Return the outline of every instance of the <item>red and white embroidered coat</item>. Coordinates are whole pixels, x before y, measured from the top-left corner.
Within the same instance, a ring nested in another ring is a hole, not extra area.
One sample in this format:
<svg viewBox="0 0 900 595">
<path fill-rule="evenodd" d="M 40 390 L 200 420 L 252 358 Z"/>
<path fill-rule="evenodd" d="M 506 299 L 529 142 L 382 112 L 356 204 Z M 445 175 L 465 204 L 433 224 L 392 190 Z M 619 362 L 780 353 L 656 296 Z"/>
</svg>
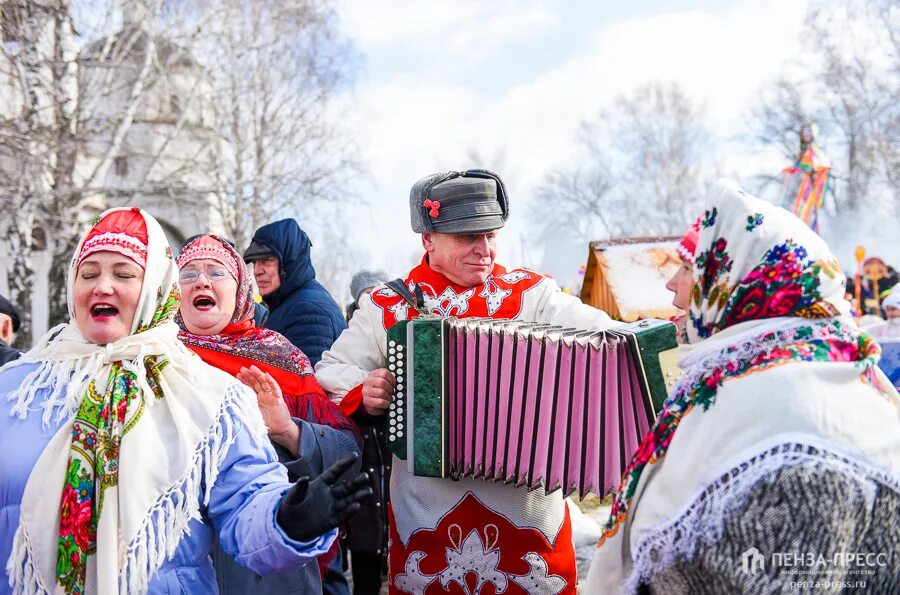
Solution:
<svg viewBox="0 0 900 595">
<path fill-rule="evenodd" d="M 391 479 L 389 566 L 391 592 L 420 594 L 445 593 L 469 594 L 575 593 L 576 571 L 569 516 L 563 497 L 558 493 L 547 496 L 542 493 L 481 480 L 464 479 L 459 481 L 412 476 L 402 464 L 395 464 Z M 424 292 L 426 306 L 434 315 L 464 317 L 482 316 L 550 323 L 562 326 L 596 330 L 608 328 L 615 323 L 603 312 L 583 304 L 575 297 L 562 292 L 552 280 L 525 269 L 508 270 L 497 264 L 482 286 L 460 287 L 430 268 L 425 259 L 405 278 L 408 288 L 417 282 Z M 364 297 L 349 326 L 316 366 L 318 383 L 349 413 L 361 405 L 361 385 L 369 371 L 386 367 L 386 330 L 398 321 L 418 315 L 399 295 L 382 285 L 368 297 Z"/>
</svg>

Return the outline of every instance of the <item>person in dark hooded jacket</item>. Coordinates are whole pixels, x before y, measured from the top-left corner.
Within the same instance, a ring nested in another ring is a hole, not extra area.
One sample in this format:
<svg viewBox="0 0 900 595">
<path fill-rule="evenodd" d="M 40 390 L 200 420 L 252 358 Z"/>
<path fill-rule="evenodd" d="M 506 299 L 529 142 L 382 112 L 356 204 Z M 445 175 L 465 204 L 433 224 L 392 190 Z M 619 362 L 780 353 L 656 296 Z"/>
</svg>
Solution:
<svg viewBox="0 0 900 595">
<path fill-rule="evenodd" d="M 307 355 L 314 366 L 319 361 L 322 353 L 328 349 L 346 327 L 340 307 L 328 292 L 315 278 L 315 272 L 311 260 L 311 241 L 294 219 L 284 219 L 260 227 L 255 233 L 249 246 L 244 254 L 244 261 L 254 263 L 254 276 L 263 299 L 270 311 L 264 326 L 280 333 Z"/>
</svg>

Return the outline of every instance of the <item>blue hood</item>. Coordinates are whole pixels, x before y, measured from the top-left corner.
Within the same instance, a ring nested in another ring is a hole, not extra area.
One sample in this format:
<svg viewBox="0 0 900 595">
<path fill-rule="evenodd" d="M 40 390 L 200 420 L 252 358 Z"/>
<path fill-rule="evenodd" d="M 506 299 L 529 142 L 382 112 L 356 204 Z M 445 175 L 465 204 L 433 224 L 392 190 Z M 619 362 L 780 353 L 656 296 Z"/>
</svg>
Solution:
<svg viewBox="0 0 900 595">
<path fill-rule="evenodd" d="M 260 227 L 253 236 L 252 241 L 266 246 L 278 256 L 281 284 L 279 288 L 265 297 L 266 304 L 273 309 L 278 307 L 284 299 L 297 290 L 315 279 L 315 271 L 311 262 L 311 242 L 306 234 L 294 219 L 283 219 Z"/>
</svg>

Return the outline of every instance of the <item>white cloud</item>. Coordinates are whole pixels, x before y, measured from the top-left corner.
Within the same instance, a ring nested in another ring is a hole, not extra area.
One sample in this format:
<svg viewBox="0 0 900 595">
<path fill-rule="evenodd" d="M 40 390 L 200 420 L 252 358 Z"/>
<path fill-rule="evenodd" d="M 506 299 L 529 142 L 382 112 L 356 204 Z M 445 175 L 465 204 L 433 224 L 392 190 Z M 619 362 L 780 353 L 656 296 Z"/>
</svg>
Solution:
<svg viewBox="0 0 900 595">
<path fill-rule="evenodd" d="M 779 69 L 783 60 L 795 54 L 806 0 L 742 1 L 729 4 L 726 14 L 687 11 L 656 14 L 645 18 L 599 23 L 582 51 L 497 93 L 442 78 L 440 69 L 425 65 L 420 72 L 370 82 L 356 90 L 361 146 L 373 176 L 373 185 L 365 193 L 375 208 L 362 226 L 378 230 L 372 245 L 383 251 L 380 263 L 399 274 L 418 245 L 408 228 L 407 193 L 414 180 L 436 171 L 467 166 L 467 153 L 473 149 L 483 156 L 503 155 L 502 175 L 509 185 L 513 212 L 512 226 L 501 245 L 503 260 L 515 265 L 522 253 L 518 233 L 525 229 L 525 203 L 549 171 L 580 158 L 575 135 L 580 122 L 591 117 L 613 97 L 651 79 L 676 80 L 705 105 L 712 126 L 724 138 L 739 131 L 744 113 L 754 103 L 759 85 Z M 481 39 L 496 26 L 496 44 L 510 40 L 512 26 L 500 25 L 501 11 L 491 3 L 372 3 L 344 3 L 345 14 L 353 14 L 348 26 L 364 50 L 399 47 L 422 53 L 434 52 L 435 39 L 445 40 L 444 55 L 434 55 L 435 62 L 451 58 L 473 44 L 464 38 Z M 551 23 L 542 5 L 509 2 L 525 22 Z M 736 153 L 730 163 L 726 155 L 726 172 L 742 167 L 747 157 Z M 478 23 L 464 36 L 458 29 Z M 535 28 L 521 35 L 537 35 L 541 27 Z"/>
<path fill-rule="evenodd" d="M 484 55 L 493 49 L 509 41 L 524 38 L 553 26 L 559 22 L 550 3 L 544 0 L 507 0 L 495 2 L 485 2 L 477 0 L 443 0 L 424 2 L 413 0 L 400 0 L 392 2 L 374 2 L 363 0 L 340 0 L 339 11 L 345 32 L 366 52 L 388 46 L 401 47 L 417 54 L 448 56 L 455 60 L 470 60 Z"/>
</svg>

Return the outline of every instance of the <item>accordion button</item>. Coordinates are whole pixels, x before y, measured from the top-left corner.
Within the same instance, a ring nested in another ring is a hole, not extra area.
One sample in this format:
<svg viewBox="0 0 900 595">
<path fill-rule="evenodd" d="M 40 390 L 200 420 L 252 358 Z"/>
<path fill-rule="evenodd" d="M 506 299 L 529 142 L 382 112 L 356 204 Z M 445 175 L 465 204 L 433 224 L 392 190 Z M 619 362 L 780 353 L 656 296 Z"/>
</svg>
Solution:
<svg viewBox="0 0 900 595">
<path fill-rule="evenodd" d="M 380 507 L 381 505 L 381 503 L 380 502 L 376 502 L 376 507 Z M 380 553 L 380 550 L 379 551 Z"/>
<path fill-rule="evenodd" d="M 369 469 L 369 473 L 374 473 L 374 471 L 375 471 L 373 467 L 370 467 Z"/>
<path fill-rule="evenodd" d="M 392 340 L 388 342 L 389 347 L 394 347 L 396 344 L 396 342 Z"/>
</svg>

